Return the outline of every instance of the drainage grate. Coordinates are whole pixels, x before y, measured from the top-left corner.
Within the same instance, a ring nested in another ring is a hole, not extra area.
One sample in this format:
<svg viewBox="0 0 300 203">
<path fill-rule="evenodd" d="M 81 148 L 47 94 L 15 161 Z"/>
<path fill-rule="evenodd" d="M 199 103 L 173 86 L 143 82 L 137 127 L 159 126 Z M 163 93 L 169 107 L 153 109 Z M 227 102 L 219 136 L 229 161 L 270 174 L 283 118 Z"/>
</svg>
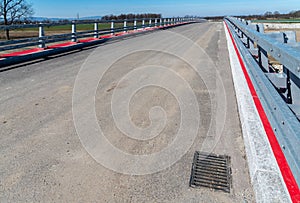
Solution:
<svg viewBox="0 0 300 203">
<path fill-rule="evenodd" d="M 230 193 L 231 178 L 230 157 L 225 155 L 218 155 L 201 152 L 196 151 L 194 155 L 194 159 L 192 167 L 192 171 L 190 181 L 190 187 L 206 187 Z"/>
</svg>

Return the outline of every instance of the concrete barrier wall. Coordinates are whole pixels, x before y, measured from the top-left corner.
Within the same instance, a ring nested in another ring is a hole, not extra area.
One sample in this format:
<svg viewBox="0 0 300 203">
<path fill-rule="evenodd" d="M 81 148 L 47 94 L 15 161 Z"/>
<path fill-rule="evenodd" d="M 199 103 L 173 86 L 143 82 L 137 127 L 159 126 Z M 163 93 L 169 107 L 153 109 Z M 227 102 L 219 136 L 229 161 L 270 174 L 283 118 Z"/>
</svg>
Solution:
<svg viewBox="0 0 300 203">
<path fill-rule="evenodd" d="M 264 28 L 267 29 L 300 29 L 300 23 L 262 23 L 264 24 Z"/>
</svg>

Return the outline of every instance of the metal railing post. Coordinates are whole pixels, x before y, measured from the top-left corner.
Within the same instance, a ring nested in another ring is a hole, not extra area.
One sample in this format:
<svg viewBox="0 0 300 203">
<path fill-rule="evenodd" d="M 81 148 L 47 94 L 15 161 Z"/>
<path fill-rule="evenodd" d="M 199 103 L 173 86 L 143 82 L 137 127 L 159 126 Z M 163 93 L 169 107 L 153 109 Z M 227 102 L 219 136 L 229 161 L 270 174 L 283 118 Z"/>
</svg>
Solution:
<svg viewBox="0 0 300 203">
<path fill-rule="evenodd" d="M 251 50 L 254 50 L 254 43 L 248 36 L 247 38 L 247 48 Z"/>
<path fill-rule="evenodd" d="M 99 38 L 99 33 L 98 32 L 99 28 L 98 23 L 94 23 L 94 38 Z"/>
<path fill-rule="evenodd" d="M 111 35 L 114 35 L 114 21 L 111 21 Z"/>
<path fill-rule="evenodd" d="M 289 69 L 288 69 L 284 66 L 283 65 L 284 73 L 285 71 L 287 76 L 286 83 L 287 89 L 286 98 L 286 102 L 289 104 L 293 104 L 292 93 L 291 75 Z"/>
<path fill-rule="evenodd" d="M 134 30 L 137 30 L 137 20 L 135 18 L 134 23 Z"/>
<path fill-rule="evenodd" d="M 125 34 L 127 31 L 127 20 L 125 18 L 124 23 L 124 25 L 123 28 Z"/>
<path fill-rule="evenodd" d="M 264 28 L 263 24 L 256 24 L 256 30 L 259 32 L 264 33 Z"/>
<path fill-rule="evenodd" d="M 156 17 L 155 20 L 155 27 L 157 27 L 157 22 L 158 22 Z"/>
<path fill-rule="evenodd" d="M 162 26 L 162 18 L 160 18 L 160 26 Z"/>
<path fill-rule="evenodd" d="M 267 72 L 269 72 L 269 62 L 268 58 L 267 51 L 265 51 L 262 47 L 258 46 L 258 55 L 259 65 Z"/>
<path fill-rule="evenodd" d="M 44 27 L 42 23 L 40 23 L 39 26 L 39 48 L 45 48 L 45 44 L 44 35 L 45 37 L 44 32 Z"/>
<path fill-rule="evenodd" d="M 72 42 L 76 42 L 77 41 L 76 26 L 76 22 L 74 21 L 72 21 L 72 36 L 71 40 Z"/>
<path fill-rule="evenodd" d="M 142 28 L 145 29 L 145 20 L 143 18 L 142 23 Z"/>
<path fill-rule="evenodd" d="M 152 27 L 152 19 L 149 19 L 149 27 Z"/>
<path fill-rule="evenodd" d="M 238 27 L 237 32 L 238 36 L 241 37 L 241 32 L 239 28 Z"/>
</svg>

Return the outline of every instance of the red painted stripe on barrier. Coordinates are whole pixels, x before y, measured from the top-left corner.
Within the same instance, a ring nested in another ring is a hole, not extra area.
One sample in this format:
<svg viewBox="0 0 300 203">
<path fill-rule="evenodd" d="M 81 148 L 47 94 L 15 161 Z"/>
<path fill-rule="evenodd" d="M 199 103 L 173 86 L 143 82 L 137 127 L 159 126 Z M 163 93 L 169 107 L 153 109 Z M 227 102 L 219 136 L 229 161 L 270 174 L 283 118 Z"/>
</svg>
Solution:
<svg viewBox="0 0 300 203">
<path fill-rule="evenodd" d="M 154 28 L 145 28 L 145 30 L 154 30 Z"/>
<path fill-rule="evenodd" d="M 291 198 L 293 202 L 298 203 L 300 202 L 300 193 L 298 185 L 292 173 L 284 155 L 279 144 L 275 134 L 274 133 L 271 125 L 268 119 L 261 103 L 258 97 L 253 84 L 247 71 L 244 63 L 240 53 L 235 42 L 231 32 L 230 31 L 226 22 L 225 23 L 226 27 L 229 33 L 236 53 L 240 64 L 252 96 L 256 107 L 258 111 L 260 118 L 262 122 L 269 141 L 278 165 L 287 188 Z"/>
<path fill-rule="evenodd" d="M 115 36 L 110 34 L 109 35 L 105 35 L 100 37 L 100 38 L 105 39 L 111 38 Z"/>
<path fill-rule="evenodd" d="M 65 43 L 57 44 L 49 46 L 46 47 L 49 49 L 51 49 L 65 47 L 70 46 L 76 44 L 76 42 L 67 42 Z"/>
<path fill-rule="evenodd" d="M 45 49 L 41 48 L 35 48 L 33 49 L 32 49 L 21 51 L 11 53 L 5 54 L 0 55 L 0 57 L 4 58 L 18 56 L 29 54 L 38 52 Z"/>
<path fill-rule="evenodd" d="M 115 36 L 120 36 L 128 34 L 127 32 L 119 32 L 121 33 L 116 33 Z"/>
<path fill-rule="evenodd" d="M 100 39 L 96 38 L 89 38 L 87 39 L 82 39 L 78 41 L 80 43 L 84 43 L 93 41 L 98 40 Z"/>
</svg>

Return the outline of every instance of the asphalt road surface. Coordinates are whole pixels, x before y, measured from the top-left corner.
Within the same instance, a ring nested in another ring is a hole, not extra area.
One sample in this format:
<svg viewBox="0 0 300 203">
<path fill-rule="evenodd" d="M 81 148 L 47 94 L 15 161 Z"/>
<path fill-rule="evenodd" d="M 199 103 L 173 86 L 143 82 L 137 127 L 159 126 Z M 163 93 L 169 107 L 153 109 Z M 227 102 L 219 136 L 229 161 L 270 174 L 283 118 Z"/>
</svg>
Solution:
<svg viewBox="0 0 300 203">
<path fill-rule="evenodd" d="M 198 23 L 132 37 L 63 55 L 12 67 L 0 74 L 0 202 L 254 202 L 253 192 L 251 187 L 232 79 L 223 23 Z M 190 188 L 189 184 L 194 151 L 196 150 L 231 156 L 232 186 L 230 193 L 204 188 Z M 175 141 L 181 125 L 186 125 L 183 132 L 187 142 L 192 141 L 192 145 L 187 147 L 184 154 L 179 153 L 184 144 L 173 147 L 174 153 L 149 160 L 148 164 L 137 162 L 131 162 L 102 149 L 97 150 L 98 131 L 91 126 L 88 114 L 92 108 L 95 112 L 96 120 L 107 140 L 122 152 L 147 159 L 146 155 L 158 153 L 169 146 Z M 92 80 L 99 79 L 94 90 Z M 85 142 L 88 136 L 95 137 Z M 131 131 L 135 137 L 128 137 Z M 90 101 L 94 101 L 94 107 L 90 105 Z M 151 85 L 143 86 L 147 82 Z M 189 93 L 195 96 L 190 98 Z M 74 99 L 78 93 L 79 97 Z"/>
</svg>

